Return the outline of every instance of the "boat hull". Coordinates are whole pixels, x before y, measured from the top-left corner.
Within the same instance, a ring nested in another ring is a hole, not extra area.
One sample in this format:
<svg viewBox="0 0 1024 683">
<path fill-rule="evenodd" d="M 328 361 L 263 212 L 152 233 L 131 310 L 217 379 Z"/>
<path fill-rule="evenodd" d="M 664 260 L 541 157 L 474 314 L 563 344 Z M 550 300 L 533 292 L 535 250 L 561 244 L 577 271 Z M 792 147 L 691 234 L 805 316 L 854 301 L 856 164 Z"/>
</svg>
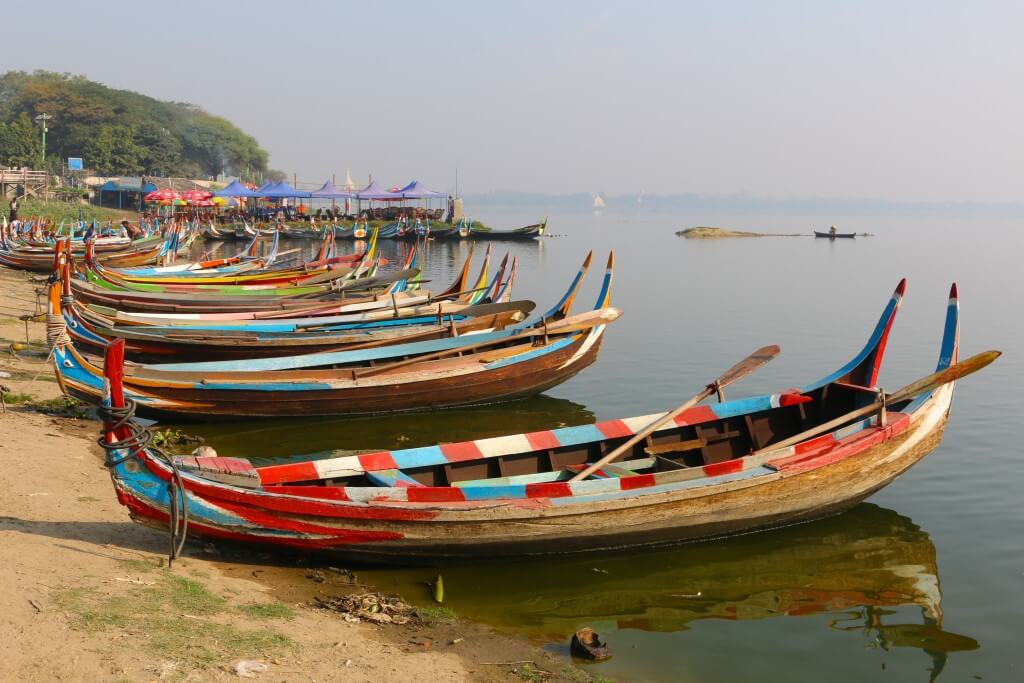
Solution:
<svg viewBox="0 0 1024 683">
<path fill-rule="evenodd" d="M 952 385 L 935 393 L 921 410 L 900 430 L 900 416 L 894 414 L 893 428 L 870 435 L 873 445 L 848 444 L 851 452 L 825 464 L 788 474 L 783 470 L 767 477 L 732 480 L 713 485 L 655 493 L 638 489 L 637 495 L 615 501 L 578 499 L 561 506 L 541 497 L 516 502 L 488 501 L 462 504 L 396 505 L 370 510 L 364 505 L 339 506 L 326 514 L 327 500 L 316 515 L 303 514 L 283 501 L 260 513 L 261 530 L 211 523 L 200 511 L 211 508 L 245 516 L 266 500 L 244 501 L 216 484 L 186 478 L 190 505 L 195 506 L 189 533 L 251 544 L 331 552 L 355 560 L 410 564 L 445 558 L 497 557 L 572 553 L 697 541 L 806 522 L 842 512 L 871 496 L 926 456 L 940 443 L 952 396 Z M 114 478 L 120 501 L 128 506 L 135 521 L 166 529 L 167 510 L 129 479 Z"/>
</svg>

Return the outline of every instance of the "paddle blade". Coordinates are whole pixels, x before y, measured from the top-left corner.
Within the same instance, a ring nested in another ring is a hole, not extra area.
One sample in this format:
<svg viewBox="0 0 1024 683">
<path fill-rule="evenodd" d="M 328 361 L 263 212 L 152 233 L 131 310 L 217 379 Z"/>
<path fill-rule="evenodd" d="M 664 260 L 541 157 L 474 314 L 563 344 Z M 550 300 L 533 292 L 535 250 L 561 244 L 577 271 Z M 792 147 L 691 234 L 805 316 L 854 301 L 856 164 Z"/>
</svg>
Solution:
<svg viewBox="0 0 1024 683">
<path fill-rule="evenodd" d="M 887 399 L 890 403 L 909 399 L 926 392 L 931 391 L 943 385 L 960 379 L 981 370 L 993 362 L 1001 355 L 1001 351 L 991 350 L 975 355 L 950 367 L 918 380 L 904 387 L 889 395 Z"/>
<path fill-rule="evenodd" d="M 722 388 L 741 379 L 755 371 L 777 356 L 781 350 L 778 345 L 769 345 L 759 349 L 746 358 L 735 365 L 724 373 L 708 387 L 718 386 Z"/>
</svg>

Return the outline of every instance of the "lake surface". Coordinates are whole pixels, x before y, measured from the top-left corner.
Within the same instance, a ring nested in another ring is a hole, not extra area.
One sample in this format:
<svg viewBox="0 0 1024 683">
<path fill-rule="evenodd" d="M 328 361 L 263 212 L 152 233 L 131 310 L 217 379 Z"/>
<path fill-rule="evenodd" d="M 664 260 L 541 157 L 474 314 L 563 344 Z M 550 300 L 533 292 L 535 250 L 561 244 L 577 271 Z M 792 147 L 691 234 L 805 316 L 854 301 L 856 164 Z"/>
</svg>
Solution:
<svg viewBox="0 0 1024 683">
<path fill-rule="evenodd" d="M 545 309 L 558 299 L 589 249 L 596 257 L 576 310 L 591 306 L 609 250 L 617 255 L 612 301 L 625 315 L 609 327 L 597 364 L 544 396 L 501 406 L 366 418 L 243 422 L 187 426 L 224 454 L 277 460 L 305 453 L 409 447 L 652 413 L 672 408 L 757 347 L 776 342 L 783 352 L 775 361 L 727 391 L 732 398 L 806 384 L 837 368 L 860 349 L 900 278 L 908 277 L 907 293 L 890 339 L 879 383 L 891 390 L 934 370 L 950 282 L 961 286 L 961 357 L 994 347 L 1005 352 L 994 366 L 959 383 L 944 441 L 926 460 L 852 512 L 819 522 L 759 534 L 663 549 L 528 562 L 360 571 L 361 578 L 425 603 L 429 598 L 422 582 L 444 574 L 447 606 L 464 615 L 528 637 L 568 656 L 568 638 L 577 627 L 592 625 L 616 653 L 609 662 L 586 666 L 590 673 L 626 681 L 1024 680 L 1024 500 L 1024 458 L 1016 430 L 1018 388 L 1024 373 L 1024 336 L 1018 313 L 1024 292 L 1022 220 L 996 217 L 759 215 L 722 212 L 687 213 L 637 212 L 550 213 L 550 237 L 528 244 L 493 244 L 498 258 L 507 249 L 520 259 L 514 298 L 529 298 Z M 702 224 L 788 234 L 831 225 L 875 236 L 833 242 L 800 237 L 711 240 L 682 240 L 673 231 Z M 435 291 L 448 286 L 468 251 L 465 243 L 431 243 L 421 263 Z M 537 213 L 496 209 L 479 212 L 485 223 L 501 228 L 536 222 Z M 407 245 L 382 242 L 384 254 L 398 258 Z"/>
</svg>

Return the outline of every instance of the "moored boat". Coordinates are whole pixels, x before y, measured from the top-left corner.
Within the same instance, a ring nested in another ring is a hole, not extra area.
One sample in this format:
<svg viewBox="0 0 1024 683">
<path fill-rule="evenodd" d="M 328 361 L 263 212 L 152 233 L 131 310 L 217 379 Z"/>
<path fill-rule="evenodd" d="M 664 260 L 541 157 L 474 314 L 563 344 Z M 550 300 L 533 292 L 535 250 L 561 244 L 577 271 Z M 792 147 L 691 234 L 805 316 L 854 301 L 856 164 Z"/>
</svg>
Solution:
<svg viewBox="0 0 1024 683">
<path fill-rule="evenodd" d="M 169 457 L 146 445 L 145 431 L 130 419 L 133 411 L 131 377 L 122 376 L 121 344 L 109 346 L 105 367 L 109 395 L 101 409 L 106 425 L 105 445 L 118 499 L 138 522 L 159 527 L 170 524 L 181 539 L 180 512 L 187 509 L 188 532 L 204 537 L 311 550 L 332 550 L 348 556 L 405 563 L 436 557 L 558 553 L 654 544 L 720 536 L 810 520 L 847 509 L 891 482 L 939 445 L 951 404 L 954 381 L 986 365 L 999 355 L 992 351 L 958 363 L 959 306 L 955 284 L 949 300 L 936 373 L 888 395 L 875 386 L 886 343 L 906 286 L 901 281 L 863 350 L 837 371 L 800 389 L 687 409 L 662 426 L 665 414 L 457 443 L 257 467 L 242 458 Z M 585 480 L 573 481 L 579 474 L 600 462 L 602 467 Z M 622 460 L 611 465 L 601 462 L 630 445 Z M 720 387 L 718 379 L 702 395 Z"/>
</svg>

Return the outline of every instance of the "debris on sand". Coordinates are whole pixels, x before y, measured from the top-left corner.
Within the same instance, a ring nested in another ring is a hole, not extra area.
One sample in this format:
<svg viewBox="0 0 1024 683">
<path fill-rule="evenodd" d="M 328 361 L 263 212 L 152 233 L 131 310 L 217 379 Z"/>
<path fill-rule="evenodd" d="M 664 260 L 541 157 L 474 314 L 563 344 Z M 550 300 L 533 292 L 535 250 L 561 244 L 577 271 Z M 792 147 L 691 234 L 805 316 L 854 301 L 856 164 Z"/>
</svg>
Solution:
<svg viewBox="0 0 1024 683">
<path fill-rule="evenodd" d="M 347 622 L 356 623 L 364 620 L 379 624 L 407 624 L 412 620 L 411 613 L 413 608 L 396 596 L 388 596 L 378 592 L 365 592 L 324 598 L 314 597 L 313 602 L 314 606 L 341 613 Z"/>
</svg>

